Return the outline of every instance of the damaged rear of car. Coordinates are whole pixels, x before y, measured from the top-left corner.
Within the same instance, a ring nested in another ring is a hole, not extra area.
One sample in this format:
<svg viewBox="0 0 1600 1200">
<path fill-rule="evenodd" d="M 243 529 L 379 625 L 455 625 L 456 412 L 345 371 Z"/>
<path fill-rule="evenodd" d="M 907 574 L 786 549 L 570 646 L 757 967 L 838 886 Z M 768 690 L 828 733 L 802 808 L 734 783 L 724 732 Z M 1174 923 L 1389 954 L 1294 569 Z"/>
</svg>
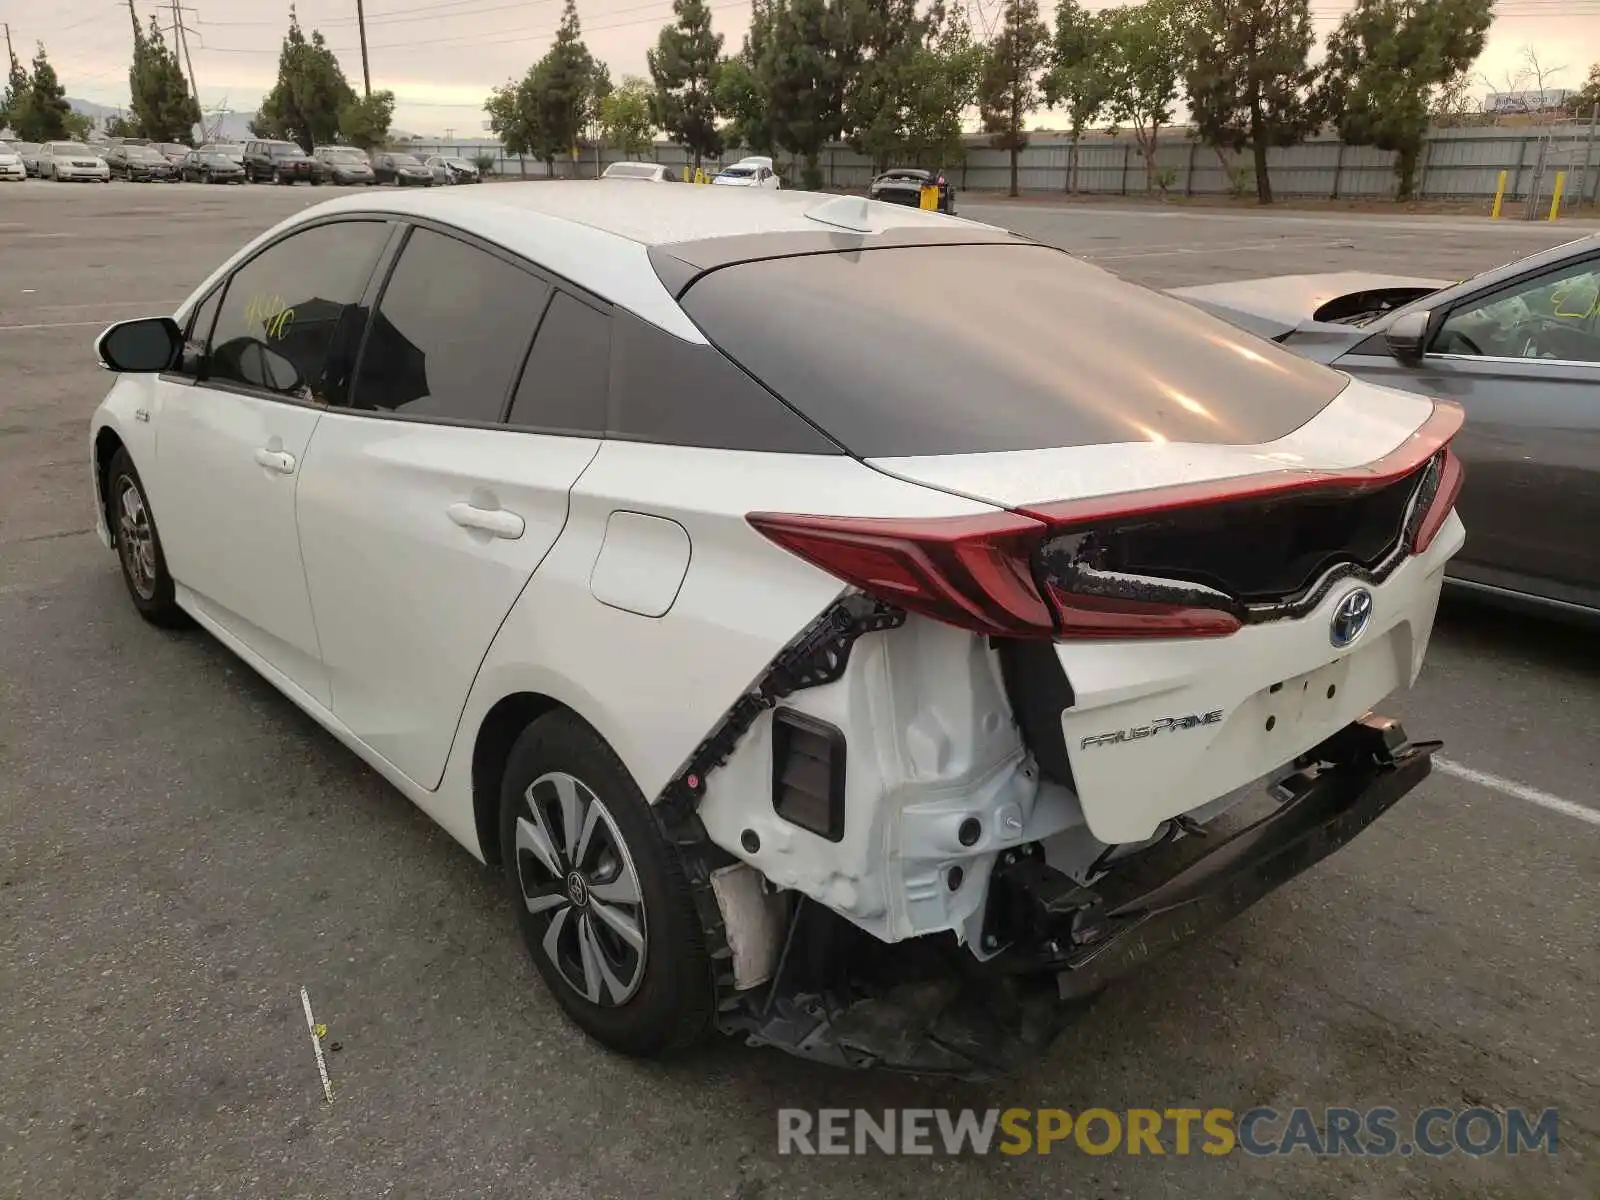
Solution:
<svg viewBox="0 0 1600 1200">
<path fill-rule="evenodd" d="M 1078 1003 L 1158 952 L 1223 921 L 1346 843 L 1427 776 L 1431 750 L 1372 709 L 1421 670 L 1446 564 L 1464 538 L 1453 508 L 1462 475 L 1449 443 L 1461 424 L 1459 409 L 1352 380 L 1048 248 L 1024 243 L 838 245 L 758 253 L 723 238 L 654 248 L 656 271 L 709 343 L 860 464 L 916 493 L 961 502 L 959 516 L 846 510 L 838 495 L 745 513 L 750 530 L 837 585 L 836 597 L 793 633 L 677 769 L 655 806 L 689 878 L 717 981 L 716 1023 L 725 1031 L 829 1063 L 977 1076 L 1006 1071 L 1044 1047 Z"/>
</svg>

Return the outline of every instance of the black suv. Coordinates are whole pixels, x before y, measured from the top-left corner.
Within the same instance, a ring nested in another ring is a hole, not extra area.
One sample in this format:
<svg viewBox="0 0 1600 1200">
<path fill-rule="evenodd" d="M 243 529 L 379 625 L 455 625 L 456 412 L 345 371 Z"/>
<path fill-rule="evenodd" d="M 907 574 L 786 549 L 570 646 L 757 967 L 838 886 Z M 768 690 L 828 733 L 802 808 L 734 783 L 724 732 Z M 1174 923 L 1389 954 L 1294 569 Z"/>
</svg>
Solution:
<svg viewBox="0 0 1600 1200">
<path fill-rule="evenodd" d="M 272 140 L 251 140 L 245 144 L 242 160 L 247 182 L 269 182 L 288 185 L 303 181 L 318 185 L 324 182 L 325 168 L 323 164 L 310 156 L 298 145 L 292 142 Z"/>
</svg>

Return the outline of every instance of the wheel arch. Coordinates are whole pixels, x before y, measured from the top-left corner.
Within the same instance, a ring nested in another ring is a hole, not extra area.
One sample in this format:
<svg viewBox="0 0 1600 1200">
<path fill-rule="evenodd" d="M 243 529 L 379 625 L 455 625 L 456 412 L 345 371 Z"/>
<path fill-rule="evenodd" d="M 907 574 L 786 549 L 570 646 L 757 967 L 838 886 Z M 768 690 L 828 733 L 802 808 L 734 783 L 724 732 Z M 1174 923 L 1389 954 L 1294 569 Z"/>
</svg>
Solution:
<svg viewBox="0 0 1600 1200">
<path fill-rule="evenodd" d="M 109 530 L 111 521 L 109 506 L 109 479 L 111 464 L 118 451 L 126 448 L 124 441 L 113 426 L 107 424 L 101 426 L 95 433 L 93 443 L 93 456 L 94 478 L 98 509 Z"/>
<path fill-rule="evenodd" d="M 499 817 L 501 784 L 512 747 L 524 731 L 537 720 L 558 712 L 569 714 L 589 728 L 616 753 L 615 743 L 580 710 L 554 696 L 539 691 L 523 690 L 506 694 L 489 707 L 478 727 L 473 744 L 470 765 L 470 780 L 474 827 L 483 859 L 489 866 L 499 866 L 503 863 Z"/>
</svg>

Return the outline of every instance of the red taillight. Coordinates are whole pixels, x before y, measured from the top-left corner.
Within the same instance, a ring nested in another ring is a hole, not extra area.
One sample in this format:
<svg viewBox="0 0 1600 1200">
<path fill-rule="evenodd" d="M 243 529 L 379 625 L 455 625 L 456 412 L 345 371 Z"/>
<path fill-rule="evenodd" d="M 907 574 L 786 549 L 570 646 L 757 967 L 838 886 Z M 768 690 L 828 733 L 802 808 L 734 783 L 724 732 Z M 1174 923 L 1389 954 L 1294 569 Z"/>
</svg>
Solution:
<svg viewBox="0 0 1600 1200">
<path fill-rule="evenodd" d="M 1032 580 L 1028 558 L 1048 528 L 1033 519 L 1008 512 L 952 518 L 881 519 L 757 513 L 748 516 L 749 523 L 772 541 L 843 580 L 879 598 L 943 622 L 986 635 L 1047 638 L 1055 634 L 1051 615 Z"/>
<path fill-rule="evenodd" d="M 1047 587 L 1048 603 L 1033 580 L 1030 558 L 1041 540 L 1052 532 L 1042 522 L 1008 512 L 957 518 L 883 519 L 756 513 L 747 518 L 752 526 L 777 544 L 871 595 L 934 619 L 984 635 L 1023 638 L 1115 638 L 1224 636 L 1239 628 L 1240 622 L 1231 612 L 1068 592 L 1055 583 Z"/>
<path fill-rule="evenodd" d="M 1439 483 L 1427 511 L 1417 529 L 1412 548 L 1414 553 L 1420 554 L 1426 551 L 1443 526 L 1454 507 L 1464 480 L 1464 467 L 1452 450 L 1447 446 L 1444 450 Z"/>
<path fill-rule="evenodd" d="M 1233 613 L 1218 609 L 1145 602 L 1117 597 L 1068 592 L 1050 582 L 1045 588 L 1056 610 L 1059 636 L 1066 639 L 1194 638 L 1227 636 L 1238 630 L 1242 623 Z"/>
<path fill-rule="evenodd" d="M 1033 575 L 1033 556 L 1043 541 L 1066 531 L 1202 505 L 1267 498 L 1309 490 L 1364 491 L 1397 482 L 1435 454 L 1444 453 L 1440 484 L 1414 539 L 1414 553 L 1424 552 L 1439 532 L 1459 493 L 1463 470 L 1448 444 L 1463 422 L 1460 408 L 1437 401 L 1433 415 L 1400 447 L 1376 462 L 1345 470 L 1289 470 L 1067 502 L 1028 505 L 1021 510 L 952 518 L 866 518 L 765 513 L 749 514 L 749 523 L 773 542 L 865 592 L 913 612 L 987 636 L 1078 639 L 1187 638 L 1227 636 L 1242 627 L 1239 614 L 1222 607 L 1132 598 L 1100 590 L 1072 590 L 1059 579 L 1048 579 L 1042 592 Z"/>
</svg>

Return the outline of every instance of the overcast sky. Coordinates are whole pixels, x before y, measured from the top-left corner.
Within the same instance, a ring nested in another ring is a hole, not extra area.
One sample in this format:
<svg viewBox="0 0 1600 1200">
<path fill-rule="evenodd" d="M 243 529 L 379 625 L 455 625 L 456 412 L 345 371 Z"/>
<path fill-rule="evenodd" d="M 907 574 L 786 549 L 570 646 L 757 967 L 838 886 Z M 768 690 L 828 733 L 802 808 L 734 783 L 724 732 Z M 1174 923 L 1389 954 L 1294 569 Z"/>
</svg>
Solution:
<svg viewBox="0 0 1600 1200">
<path fill-rule="evenodd" d="M 487 89 L 523 72 L 548 48 L 563 0 L 365 0 L 372 87 L 392 89 L 397 95 L 396 127 L 429 135 L 481 136 Z M 273 81 L 288 10 L 253 0 L 179 0 L 194 36 L 189 39 L 202 102 L 251 113 Z M 6 6 L 19 57 L 30 57 L 34 41 L 42 38 L 70 96 L 112 105 L 127 103 L 126 74 L 132 39 L 126 5 L 107 0 L 62 0 L 48 21 L 26 15 L 50 10 L 49 4 Z M 1547 86 L 1581 86 L 1589 64 L 1600 59 L 1600 0 L 1498 0 L 1498 18 L 1479 69 L 1499 87 L 1519 70 L 1522 48 L 1531 45 L 1545 66 L 1565 67 L 1547 80 Z M 671 0 L 578 0 L 589 49 L 609 64 L 614 81 L 645 72 L 645 52 L 671 14 Z M 362 85 L 354 0 L 302 0 L 298 7 L 302 26 L 321 29 L 355 87 Z M 748 22 L 750 0 L 709 0 L 716 29 L 725 35 L 725 50 L 737 50 Z M 1350 0 L 1312 0 L 1320 39 L 1350 5 Z M 142 19 L 153 8 L 147 0 L 134 0 Z M 994 13 L 1000 0 L 972 0 L 981 4 Z M 162 9 L 164 25 L 171 22 L 170 0 Z M 1052 0 L 1041 0 L 1046 16 L 1054 10 Z M 1109 6 L 1089 0 L 1091 9 Z"/>
</svg>

